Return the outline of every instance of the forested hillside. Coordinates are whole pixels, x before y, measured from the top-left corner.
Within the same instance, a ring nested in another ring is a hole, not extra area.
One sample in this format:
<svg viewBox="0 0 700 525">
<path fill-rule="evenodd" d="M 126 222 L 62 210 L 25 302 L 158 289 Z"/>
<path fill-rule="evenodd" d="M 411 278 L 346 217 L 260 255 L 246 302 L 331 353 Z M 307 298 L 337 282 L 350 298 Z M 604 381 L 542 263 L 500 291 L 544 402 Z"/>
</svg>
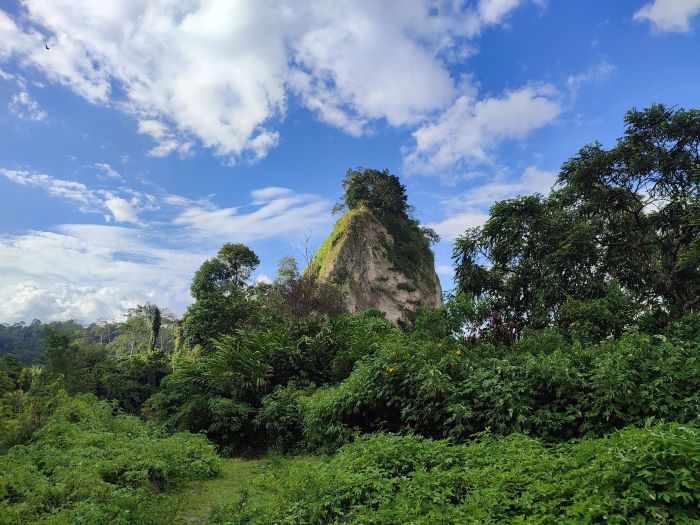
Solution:
<svg viewBox="0 0 700 525">
<path fill-rule="evenodd" d="M 228 242 L 199 268 L 190 283 L 193 302 L 179 320 L 152 304 L 137 308 L 101 335 L 97 328 L 37 324 L 3 329 L 13 337 L 22 361 L 9 355 L 0 356 L 0 522 L 10 524 L 44 523 L 381 524 L 553 523 L 700 523 L 700 111 L 656 106 L 626 113 L 624 134 L 612 148 L 587 144 L 564 165 L 550 195 L 527 195 L 495 203 L 484 226 L 467 230 L 454 244 L 455 289 L 440 307 L 420 309 L 412 326 L 393 324 L 379 308 L 348 314 L 340 283 L 299 270 L 293 257 L 283 258 L 273 283 L 250 283 L 260 258 L 247 246 Z M 412 221 L 404 187 L 387 171 L 350 170 L 343 205 L 392 214 L 390 202 L 401 203 L 401 221 Z M 434 233 L 412 222 L 411 234 L 427 248 Z"/>
</svg>

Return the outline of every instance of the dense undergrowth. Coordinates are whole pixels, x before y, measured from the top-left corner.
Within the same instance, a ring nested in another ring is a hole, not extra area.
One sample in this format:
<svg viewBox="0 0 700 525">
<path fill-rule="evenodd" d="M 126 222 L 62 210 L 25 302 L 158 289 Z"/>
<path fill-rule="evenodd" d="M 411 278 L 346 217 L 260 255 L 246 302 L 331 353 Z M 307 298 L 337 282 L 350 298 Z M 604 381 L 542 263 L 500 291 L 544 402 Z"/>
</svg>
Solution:
<svg viewBox="0 0 700 525">
<path fill-rule="evenodd" d="M 283 524 L 339 523 L 366 524 L 571 523 L 696 523 L 700 518 L 700 428 L 674 424 L 624 429 L 605 438 L 578 440 L 549 447 L 537 440 L 517 433 L 504 437 L 482 435 L 473 443 L 464 445 L 412 436 L 401 437 L 380 434 L 365 436 L 341 449 L 329 462 L 304 462 L 283 474 L 260 476 L 256 490 L 277 492 L 274 501 L 250 502 L 245 497 L 215 510 L 211 522 L 219 525 L 248 523 Z"/>
<path fill-rule="evenodd" d="M 219 462 L 212 446 L 202 436 L 185 433 L 169 434 L 130 415 L 114 415 L 112 406 L 88 394 L 72 397 L 55 385 L 48 392 L 29 394 L 19 392 L 2 400 L 2 436 L 5 441 L 12 441 L 24 433 L 23 444 L 14 446 L 0 458 L 0 522 L 7 524 L 51 523 L 62 524 L 88 523 L 93 524 L 171 523 L 172 513 L 176 507 L 172 494 L 189 482 L 216 476 Z"/>
</svg>

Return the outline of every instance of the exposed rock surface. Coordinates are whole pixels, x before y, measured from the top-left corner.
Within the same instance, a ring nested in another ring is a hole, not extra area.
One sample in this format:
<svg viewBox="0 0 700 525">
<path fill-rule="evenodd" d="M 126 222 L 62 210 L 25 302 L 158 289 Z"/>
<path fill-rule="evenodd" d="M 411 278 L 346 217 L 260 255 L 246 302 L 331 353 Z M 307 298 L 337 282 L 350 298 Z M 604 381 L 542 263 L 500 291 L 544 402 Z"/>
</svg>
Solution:
<svg viewBox="0 0 700 525">
<path fill-rule="evenodd" d="M 404 241 L 399 257 L 397 253 L 397 242 L 388 229 L 374 213 L 364 206 L 348 212 L 338 220 L 331 234 L 322 245 L 307 270 L 320 282 L 333 282 L 341 288 L 350 312 L 355 313 L 374 307 L 385 312 L 387 319 L 400 325 L 411 325 L 418 309 L 425 307 L 436 307 L 442 304 L 442 291 L 434 267 L 434 258 L 427 242 Z"/>
</svg>

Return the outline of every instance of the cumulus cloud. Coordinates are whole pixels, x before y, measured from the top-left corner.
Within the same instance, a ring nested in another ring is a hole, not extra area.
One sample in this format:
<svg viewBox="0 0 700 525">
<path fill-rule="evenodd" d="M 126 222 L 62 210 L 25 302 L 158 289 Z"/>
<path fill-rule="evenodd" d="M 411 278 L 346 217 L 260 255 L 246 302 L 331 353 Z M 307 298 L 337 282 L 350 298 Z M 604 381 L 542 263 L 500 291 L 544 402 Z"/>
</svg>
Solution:
<svg viewBox="0 0 700 525">
<path fill-rule="evenodd" d="M 486 27 L 502 23 L 524 0 L 482 0 L 474 6 L 448 0 L 398 2 L 363 0 L 284 2 L 277 0 L 221 0 L 189 1 L 107 0 L 97 3 L 86 0 L 26 0 L 16 20 L 0 10 L 0 60 L 15 56 L 22 65 L 39 69 L 51 80 L 67 86 L 90 102 L 117 106 L 137 118 L 139 131 L 152 137 L 156 145 L 149 151 L 154 157 L 189 152 L 195 139 L 221 156 L 261 158 L 280 141 L 276 126 L 285 115 L 290 94 L 323 121 L 356 136 L 362 134 L 373 121 L 384 120 L 392 126 L 414 125 L 451 105 L 458 93 L 458 80 L 451 78 L 447 62 L 470 53 L 469 41 Z M 51 43 L 49 51 L 36 44 L 47 39 Z"/>
<path fill-rule="evenodd" d="M 49 320 L 116 318 L 135 305 L 157 301 L 180 310 L 189 302 L 188 282 L 195 269 L 204 260 L 204 255 L 186 251 L 157 248 L 144 237 L 141 229 L 99 225 L 64 225 L 56 232 L 32 232 L 16 236 L 0 235 L 0 318 L 4 323 L 37 318 Z"/>
<path fill-rule="evenodd" d="M 41 122 L 46 121 L 48 116 L 47 112 L 41 108 L 37 100 L 32 97 L 25 91 L 21 91 L 12 96 L 8 105 L 10 112 L 17 116 L 19 119 Z"/>
<path fill-rule="evenodd" d="M 409 152 L 404 161 L 407 169 L 419 172 L 437 172 L 444 169 L 474 162 L 487 162 L 491 160 L 489 152 L 506 139 L 523 139 L 531 132 L 553 122 L 562 110 L 556 90 L 551 86 L 527 86 L 513 91 L 507 91 L 500 97 L 491 97 L 477 100 L 473 93 L 463 95 L 434 122 L 421 127 L 412 134 L 416 144 Z"/>
<path fill-rule="evenodd" d="M 495 202 L 516 196 L 537 193 L 547 196 L 557 180 L 557 173 L 541 170 L 535 167 L 531 166 L 526 168 L 521 176 L 515 180 L 493 181 L 472 187 L 465 193 L 442 200 L 441 205 L 448 213 L 447 218 L 440 222 L 429 224 L 440 236 L 448 240 L 452 240 L 462 234 L 466 229 L 483 225 L 488 218 L 488 210 Z"/>
<path fill-rule="evenodd" d="M 700 13 L 700 0 L 656 0 L 645 5 L 633 15 L 635 20 L 650 22 L 653 31 L 658 32 L 686 32 L 690 31 L 690 19 Z"/>
</svg>

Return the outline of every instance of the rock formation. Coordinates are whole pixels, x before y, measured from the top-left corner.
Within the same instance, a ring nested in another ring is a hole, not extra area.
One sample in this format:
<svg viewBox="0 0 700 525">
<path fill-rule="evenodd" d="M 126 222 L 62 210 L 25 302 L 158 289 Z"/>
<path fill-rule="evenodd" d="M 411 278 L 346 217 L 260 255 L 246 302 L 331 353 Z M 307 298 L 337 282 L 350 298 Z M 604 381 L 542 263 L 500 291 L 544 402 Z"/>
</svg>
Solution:
<svg viewBox="0 0 700 525">
<path fill-rule="evenodd" d="M 442 304 L 442 290 L 434 268 L 434 258 L 428 242 L 416 223 L 406 218 L 381 215 L 363 205 L 347 212 L 337 222 L 331 235 L 324 241 L 307 270 L 318 282 L 333 282 L 342 289 L 349 312 L 355 313 L 371 308 L 376 308 L 385 312 L 388 319 L 402 326 L 411 326 L 418 310 L 423 307 L 436 307 Z"/>
</svg>

